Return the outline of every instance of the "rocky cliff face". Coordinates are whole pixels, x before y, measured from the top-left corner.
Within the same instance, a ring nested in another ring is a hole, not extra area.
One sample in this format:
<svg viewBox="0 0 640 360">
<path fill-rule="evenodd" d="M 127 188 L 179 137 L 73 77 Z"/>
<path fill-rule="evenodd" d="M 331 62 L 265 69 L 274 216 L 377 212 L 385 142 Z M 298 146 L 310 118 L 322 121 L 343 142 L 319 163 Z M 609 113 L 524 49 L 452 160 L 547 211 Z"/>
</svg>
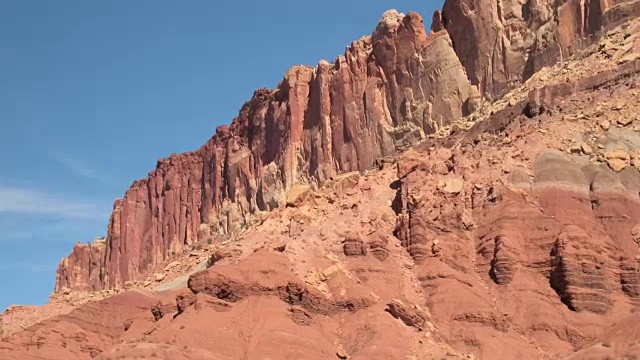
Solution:
<svg viewBox="0 0 640 360">
<path fill-rule="evenodd" d="M 103 254 L 79 248 L 59 265 L 55 292 L 67 288 L 80 290 L 122 287 L 126 281 L 141 278 L 156 265 L 191 246 L 200 235 L 233 233 L 248 225 L 256 213 L 274 209 L 282 204 L 289 189 L 297 183 L 323 183 L 337 174 L 369 169 L 377 159 L 394 154 L 472 112 L 479 106 L 481 96 L 491 98 L 528 77 L 544 64 L 552 63 L 597 32 L 605 23 L 629 16 L 638 6 L 615 12 L 629 3 L 591 5 L 572 1 L 554 6 L 544 1 L 521 1 L 447 0 L 442 11 L 434 15 L 433 31 L 427 35 L 421 16 L 415 13 L 404 15 L 391 11 L 385 13 L 372 35 L 354 42 L 332 64 L 322 60 L 316 67 L 296 66 L 290 69 L 275 90 L 258 89 L 230 125 L 219 127 L 210 141 L 198 150 L 161 160 L 147 178 L 134 182 L 123 198 L 115 202 Z M 82 269 L 76 266 L 101 257 L 100 266 Z"/>
<path fill-rule="evenodd" d="M 102 288 L 120 287 L 128 280 L 135 279 L 158 263 L 196 242 L 198 233 L 232 233 L 250 221 L 252 214 L 273 209 L 283 203 L 286 191 L 293 185 L 303 182 L 322 183 L 339 173 L 364 170 L 371 167 L 376 159 L 392 154 L 467 113 L 477 98 L 454 51 L 448 33 L 442 32 L 428 36 L 421 17 L 413 12 L 405 16 L 391 10 L 383 16 L 373 34 L 354 42 L 332 64 L 322 60 L 316 67 L 296 66 L 287 71 L 282 81 L 275 90 L 258 89 L 230 125 L 219 127 L 211 140 L 195 152 L 177 155 L 159 161 L 155 170 L 145 179 L 134 182 L 123 198 L 116 202 L 109 226 L 104 257 L 104 271 L 100 273 L 86 271 L 84 277 L 69 269 L 68 264 L 86 261 L 87 251 L 76 251 L 60 265 L 56 291 L 66 288 L 86 289 L 89 283 Z"/>
<path fill-rule="evenodd" d="M 515 85 L 527 79 L 543 67 L 551 65 L 586 47 L 597 39 L 603 31 L 619 24 L 631 15 L 637 15 L 640 11 L 640 4 L 636 1 L 614 0 L 529 0 L 500 0 L 496 1 L 480 0 L 445 0 L 442 12 L 435 13 L 433 26 L 434 30 L 445 28 L 452 38 L 455 50 L 464 66 L 472 84 L 476 85 L 485 96 L 492 98 L 497 97 Z"/>
</svg>

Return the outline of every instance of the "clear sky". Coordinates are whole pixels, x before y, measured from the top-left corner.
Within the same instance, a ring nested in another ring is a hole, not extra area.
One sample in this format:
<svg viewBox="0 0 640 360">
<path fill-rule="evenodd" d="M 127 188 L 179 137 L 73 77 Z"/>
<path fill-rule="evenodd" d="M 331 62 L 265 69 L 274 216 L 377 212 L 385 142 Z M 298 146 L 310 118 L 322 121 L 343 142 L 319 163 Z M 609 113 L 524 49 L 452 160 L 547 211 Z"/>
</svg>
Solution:
<svg viewBox="0 0 640 360">
<path fill-rule="evenodd" d="M 99 1 L 73 0 L 1 0 L 0 9 L 0 311 L 11 304 L 40 304 L 46 301 L 55 281 L 55 270 L 61 258 L 69 252 L 76 241 L 86 242 L 105 234 L 113 199 L 122 196 L 133 180 L 143 177 L 155 167 L 156 159 L 197 148 L 213 135 L 216 126 L 229 123 L 254 90 L 261 87 L 276 87 L 286 69 L 295 64 L 315 65 L 321 59 L 333 60 L 350 42 L 371 33 L 384 10 L 395 8 L 402 12 L 416 11 L 422 14 L 428 27 L 433 11 L 443 3 L 435 0 L 378 1 L 350 0 L 313 2 L 286 0 L 241 0 L 229 1 L 197 0 L 121 0 Z"/>
</svg>

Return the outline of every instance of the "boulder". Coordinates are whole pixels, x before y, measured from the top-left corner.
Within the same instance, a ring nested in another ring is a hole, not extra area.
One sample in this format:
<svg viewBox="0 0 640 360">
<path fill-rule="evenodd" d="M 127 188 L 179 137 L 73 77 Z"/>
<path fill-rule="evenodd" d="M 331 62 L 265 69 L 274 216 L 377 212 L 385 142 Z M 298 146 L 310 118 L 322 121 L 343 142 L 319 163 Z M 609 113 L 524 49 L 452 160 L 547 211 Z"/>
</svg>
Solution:
<svg viewBox="0 0 640 360">
<path fill-rule="evenodd" d="M 343 251 L 346 256 L 367 256 L 367 250 L 366 246 L 364 242 L 360 237 L 356 235 L 350 234 L 343 241 Z"/>
<path fill-rule="evenodd" d="M 298 207 L 302 205 L 306 201 L 309 196 L 311 190 L 308 185 L 295 185 L 288 191 L 286 199 L 286 205 L 289 207 Z"/>
</svg>

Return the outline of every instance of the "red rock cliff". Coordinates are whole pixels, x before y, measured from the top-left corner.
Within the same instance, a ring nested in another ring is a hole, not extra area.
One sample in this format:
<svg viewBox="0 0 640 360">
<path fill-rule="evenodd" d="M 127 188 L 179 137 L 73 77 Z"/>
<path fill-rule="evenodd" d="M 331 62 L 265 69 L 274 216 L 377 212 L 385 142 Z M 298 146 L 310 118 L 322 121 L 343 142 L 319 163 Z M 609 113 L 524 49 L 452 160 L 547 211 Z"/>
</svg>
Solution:
<svg viewBox="0 0 640 360">
<path fill-rule="evenodd" d="M 251 214 L 279 206 L 290 186 L 302 182 L 323 182 L 335 174 L 369 168 L 377 158 L 389 155 L 475 109 L 479 101 L 478 85 L 484 97 L 493 97 L 527 78 L 544 65 L 555 62 L 594 38 L 602 27 L 639 10 L 635 3 L 569 0 L 553 6 L 550 0 L 532 0 L 522 6 L 518 0 L 446 0 L 442 11 L 435 14 L 431 35 L 426 33 L 422 18 L 414 12 L 404 16 L 392 10 L 384 14 L 373 34 L 354 42 L 332 64 L 322 60 L 316 67 L 293 66 L 275 90 L 258 89 L 229 126 L 221 126 L 207 143 L 196 151 L 161 160 L 147 178 L 134 182 L 122 200 L 116 201 L 109 225 L 101 266 L 80 270 L 72 264 L 86 264 L 88 251 L 75 251 L 59 265 L 55 290 L 121 287 L 125 281 L 139 278 L 155 265 L 196 241 L 199 230 L 231 233 L 251 219 Z"/>
<path fill-rule="evenodd" d="M 134 182 L 123 198 L 116 201 L 109 225 L 103 257 L 103 269 L 85 269 L 84 273 L 71 266 L 85 261 L 86 251 L 75 251 L 59 265 L 56 290 L 121 287 L 125 281 L 138 278 L 153 266 L 196 241 L 200 226 L 222 233 L 232 232 L 258 211 L 272 209 L 281 202 L 287 189 L 299 182 L 322 182 L 338 173 L 368 169 L 377 158 L 387 156 L 433 132 L 468 112 L 470 94 L 474 93 L 445 31 L 427 36 L 422 18 L 416 12 L 403 15 L 390 10 L 382 18 L 373 34 L 354 42 L 332 64 L 322 60 L 316 67 L 296 66 L 287 71 L 282 81 L 275 90 L 258 89 L 230 125 L 219 127 L 211 140 L 198 150 L 161 160 L 147 178 Z"/>
</svg>

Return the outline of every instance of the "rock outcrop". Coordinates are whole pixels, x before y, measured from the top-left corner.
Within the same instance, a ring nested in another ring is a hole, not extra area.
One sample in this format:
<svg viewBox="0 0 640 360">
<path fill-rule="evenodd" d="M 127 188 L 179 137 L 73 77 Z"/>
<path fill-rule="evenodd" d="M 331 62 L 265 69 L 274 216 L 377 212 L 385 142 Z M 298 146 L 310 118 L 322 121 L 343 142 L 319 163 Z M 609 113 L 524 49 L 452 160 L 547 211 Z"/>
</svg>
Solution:
<svg viewBox="0 0 640 360">
<path fill-rule="evenodd" d="M 106 240 L 103 238 L 99 238 L 90 243 L 84 244 L 79 242 L 75 244 L 73 249 L 70 255 L 62 260 L 56 276 L 56 291 L 62 292 L 74 288 L 78 288 L 91 291 L 99 290 L 103 287 L 101 280 L 103 275 L 104 263 L 104 258 L 106 250 Z"/>
<path fill-rule="evenodd" d="M 273 210 L 285 203 L 289 189 L 298 184 L 323 184 L 339 174 L 367 170 L 384 158 L 435 133 L 479 108 L 482 97 L 493 98 L 528 78 L 543 66 L 551 64 L 594 41 L 602 31 L 640 12 L 637 2 L 567 1 L 558 5 L 542 0 L 520 5 L 521 1 L 447 0 L 442 11 L 435 14 L 431 33 L 427 34 L 421 16 L 415 13 L 401 14 L 395 11 L 386 12 L 372 34 L 352 43 L 333 63 L 322 61 L 315 67 L 293 66 L 275 90 L 258 89 L 229 126 L 219 126 L 214 136 L 200 149 L 161 160 L 147 178 L 134 182 L 123 198 L 116 201 L 108 228 L 105 251 L 99 266 L 74 270 L 73 265 L 81 262 L 86 251 L 75 251 L 60 264 L 55 291 L 120 288 L 126 281 L 144 278 L 154 266 L 186 250 L 199 240 L 198 234 L 216 233 L 231 234 L 249 226 L 256 212 Z M 411 252 L 419 257 L 438 250 L 437 243 L 429 250 L 431 234 L 427 232 L 411 240 Z M 454 197 L 461 184 L 459 179 L 444 179 L 442 190 Z M 415 215 L 405 214 L 406 222 L 419 221 Z M 443 211 L 458 211 L 443 204 Z M 460 221 L 469 217 L 459 213 Z M 541 108 L 531 109 L 532 116 Z"/>
<path fill-rule="evenodd" d="M 343 251 L 346 256 L 367 256 L 367 248 L 363 240 L 358 237 L 357 235 L 353 234 L 348 234 L 343 243 Z"/>
</svg>

